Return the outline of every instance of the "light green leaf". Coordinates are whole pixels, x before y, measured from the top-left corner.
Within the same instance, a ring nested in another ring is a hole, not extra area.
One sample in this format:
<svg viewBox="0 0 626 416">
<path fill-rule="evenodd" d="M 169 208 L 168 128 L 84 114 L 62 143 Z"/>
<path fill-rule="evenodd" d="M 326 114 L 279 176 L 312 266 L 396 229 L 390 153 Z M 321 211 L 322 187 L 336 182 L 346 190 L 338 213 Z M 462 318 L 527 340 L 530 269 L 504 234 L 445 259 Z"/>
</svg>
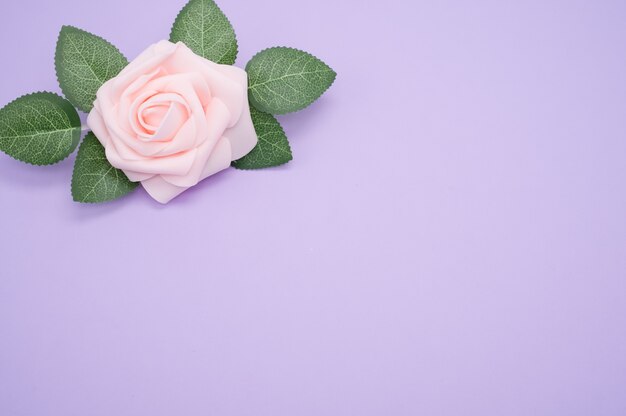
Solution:
<svg viewBox="0 0 626 416">
<path fill-rule="evenodd" d="M 283 47 L 274 47 L 260 52 L 249 61 L 246 67 L 249 79 L 249 98 L 251 103 L 261 111 L 273 114 L 283 114 L 300 110 L 308 106 L 322 95 L 332 84 L 337 75 L 329 66 L 309 53 L 295 49 Z"/>
<path fill-rule="evenodd" d="M 131 182 L 122 171 L 111 166 L 106 157 L 104 148 L 94 134 L 90 131 L 84 139 L 79 149 L 75 163 L 74 168 L 71 186 L 72 194 L 74 201 L 85 203 L 95 203 L 108 201 L 116 199 L 129 193 L 137 187 L 139 183 Z"/>
<path fill-rule="evenodd" d="M 77 28 L 69 26 L 63 26 L 58 39 L 55 54 L 55 64 L 57 77 L 62 91 L 72 104 L 81 110 L 86 112 L 90 111 L 96 98 L 97 91 L 105 82 L 114 77 L 128 64 L 127 59 L 121 54 L 117 48 L 102 38 Z"/>
<path fill-rule="evenodd" d="M 23 96 L 8 104 L 0 110 L 0 149 L 17 160 L 36 165 L 47 165 L 56 163 L 64 159 L 74 151 L 80 138 L 81 124 L 78 114 L 72 105 L 65 99 L 53 93 L 47 92 L 39 92 Z"/>
<path fill-rule="evenodd" d="M 234 30 L 228 19 L 213 0 L 190 0 L 183 8 L 175 19 L 170 36 L 170 41 L 174 43 L 181 41 L 187 45 L 194 53 L 214 62 L 222 64 L 233 65 L 237 57 L 238 47 Z"/>
<path fill-rule="evenodd" d="M 258 169 L 276 166 L 284 164 L 292 160 L 292 154 L 288 140 L 280 124 L 272 115 L 258 111 L 253 107 L 250 108 L 253 123 L 258 137 L 258 142 L 251 152 L 242 158 L 232 162 L 232 166 L 239 169 Z"/>
</svg>

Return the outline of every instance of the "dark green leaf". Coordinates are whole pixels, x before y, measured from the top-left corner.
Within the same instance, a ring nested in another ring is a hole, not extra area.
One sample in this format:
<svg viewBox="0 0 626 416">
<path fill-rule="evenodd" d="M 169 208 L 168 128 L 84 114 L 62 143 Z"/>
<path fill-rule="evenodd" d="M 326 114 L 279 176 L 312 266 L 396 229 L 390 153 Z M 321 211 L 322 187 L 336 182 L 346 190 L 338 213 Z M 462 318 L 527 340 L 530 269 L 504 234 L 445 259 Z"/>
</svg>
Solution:
<svg viewBox="0 0 626 416">
<path fill-rule="evenodd" d="M 258 142 L 251 152 L 242 158 L 232 162 L 232 166 L 239 169 L 258 169 L 276 166 L 284 164 L 292 160 L 292 154 L 288 140 L 281 126 L 274 116 L 261 112 L 252 107 L 250 108 L 253 123 L 258 137 Z"/>
<path fill-rule="evenodd" d="M 65 99 L 53 93 L 47 92 L 40 92 L 23 96 L 10 103 L 0 110 L 0 149 L 15 159 L 35 165 L 47 165 L 56 163 L 64 159 L 74 151 L 80 138 L 81 124 L 78 114 L 72 105 Z"/>
<path fill-rule="evenodd" d="M 79 149 L 75 163 L 71 186 L 72 194 L 74 201 L 85 203 L 95 203 L 113 200 L 125 195 L 134 190 L 139 183 L 131 182 L 122 171 L 113 167 L 108 161 L 105 155 L 105 150 L 94 134 L 90 132 L 84 139 Z"/>
<path fill-rule="evenodd" d="M 181 41 L 187 45 L 194 53 L 216 63 L 232 65 L 236 61 L 238 47 L 234 30 L 227 18 L 213 0 L 190 0 L 181 11 L 175 20 L 170 35 L 170 41 L 174 43 Z"/>
<path fill-rule="evenodd" d="M 308 106 L 322 95 L 332 84 L 337 75 L 329 66 L 309 53 L 295 49 L 283 47 L 275 47 L 260 52 L 249 61 L 246 67 L 249 78 L 249 98 L 251 103 L 261 111 L 273 114 L 283 114 L 300 110 Z"/>
<path fill-rule="evenodd" d="M 105 82 L 114 77 L 128 64 L 127 59 L 121 54 L 117 48 L 102 38 L 77 28 L 63 25 L 57 43 L 55 57 L 56 74 L 62 91 L 72 104 L 81 110 L 86 112 L 90 111 L 96 98 L 97 91 Z"/>
</svg>

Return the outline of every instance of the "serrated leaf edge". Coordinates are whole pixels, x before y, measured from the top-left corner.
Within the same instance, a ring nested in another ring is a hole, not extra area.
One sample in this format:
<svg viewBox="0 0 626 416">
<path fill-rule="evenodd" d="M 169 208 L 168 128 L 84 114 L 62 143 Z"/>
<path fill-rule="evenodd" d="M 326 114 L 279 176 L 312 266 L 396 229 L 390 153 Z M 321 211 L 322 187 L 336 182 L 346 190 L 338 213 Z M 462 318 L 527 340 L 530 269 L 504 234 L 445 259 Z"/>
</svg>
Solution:
<svg viewBox="0 0 626 416">
<path fill-rule="evenodd" d="M 274 118 L 278 125 L 281 133 L 285 136 L 287 144 L 287 148 L 289 149 L 289 155 L 290 155 L 289 159 L 285 161 L 275 165 L 263 167 L 253 168 L 240 167 L 235 164 L 238 161 L 246 157 L 246 154 L 241 158 L 231 162 L 231 166 L 239 170 L 244 170 L 249 171 L 265 169 L 270 169 L 275 167 L 282 166 L 288 163 L 293 160 L 293 155 L 290 143 L 282 125 L 279 120 L 276 119 L 272 114 L 263 112 L 263 113 L 268 114 Z M 259 135 L 257 134 L 258 139 L 261 140 Z M 257 109 L 257 111 L 261 111 Z"/>
<path fill-rule="evenodd" d="M 60 66 L 59 48 L 58 46 L 62 35 L 64 30 L 67 30 L 85 33 L 100 39 L 108 44 L 112 47 L 128 62 L 128 58 L 112 43 L 102 37 L 90 32 L 72 25 L 62 25 L 61 29 L 57 37 L 57 41 L 55 45 L 55 53 L 54 58 L 55 74 L 56 80 L 66 99 L 71 102 L 73 106 L 77 108 L 80 111 L 87 113 L 91 111 L 91 109 L 85 110 L 80 107 L 72 102 L 72 100 L 68 96 L 59 77 L 59 64 Z"/>
<path fill-rule="evenodd" d="M 63 158 L 59 160 L 52 163 L 44 164 L 38 164 L 23 160 L 15 157 L 5 152 L 0 150 L 1 153 L 19 162 L 34 166 L 42 167 L 55 165 L 67 159 L 70 155 L 74 153 L 78 147 L 81 141 L 82 132 L 78 139 L 74 148 Z M 51 95 L 55 97 L 67 101 L 69 104 L 69 100 L 62 96 L 53 92 L 47 91 L 42 90 L 26 94 L 18 97 L 14 99 L 2 107 L 0 109 L 2 109 L 24 98 L 35 95 L 40 94 L 44 94 Z M 81 130 L 82 128 L 80 125 L 74 128 L 62 130 L 55 130 L 58 131 Z M 74 109 L 76 108 L 70 103 Z"/>
<path fill-rule="evenodd" d="M 239 48 L 237 36 L 237 33 L 232 23 L 228 17 L 219 6 L 215 1 L 211 0 L 222 14 L 233 30 L 235 41 L 235 56 L 233 64 L 224 64 L 233 66 L 236 61 L 239 53 Z M 188 7 L 192 0 L 189 0 L 181 9 L 176 16 L 170 30 L 169 37 L 168 39 L 171 41 L 173 32 L 174 31 L 174 27 L 176 23 L 186 7 Z M 206 60 L 207 58 L 202 57 Z M 222 56 L 220 59 L 224 58 Z M 222 64 L 217 62 L 215 63 Z"/>
<path fill-rule="evenodd" d="M 253 55 L 247 63 L 245 69 L 248 73 L 248 65 L 259 55 L 269 50 L 276 49 L 284 49 L 291 50 L 303 53 L 323 63 L 333 74 L 333 78 L 331 82 L 321 93 L 318 99 L 322 97 L 330 88 L 335 82 L 337 78 L 337 72 L 329 65 L 326 62 L 309 52 L 296 48 L 284 46 L 276 46 L 263 49 Z M 282 115 L 289 114 L 301 111 L 307 108 L 313 104 L 317 101 L 317 99 L 312 102 L 306 106 L 298 110 L 285 112 L 274 112 L 270 113 L 265 109 L 259 108 L 250 101 L 250 105 L 252 105 L 258 110 L 265 113 L 276 115 Z M 251 92 L 252 88 L 249 84 L 248 87 L 248 91 Z"/>
<path fill-rule="evenodd" d="M 134 188 L 130 191 L 122 195 L 115 198 L 100 201 L 96 201 L 78 200 L 74 193 L 74 181 L 76 172 L 77 162 L 79 156 L 80 150 L 80 146 L 78 146 L 78 150 L 77 155 L 72 171 L 72 175 L 70 183 L 70 191 L 73 201 L 78 203 L 85 204 L 99 204 L 106 203 L 118 200 L 123 198 L 132 193 L 137 189 L 139 184 Z M 94 133 L 88 130 L 80 144 L 81 146 L 86 136 L 90 133 L 98 140 Z M 116 169 L 115 167 L 111 166 L 111 168 Z"/>
</svg>

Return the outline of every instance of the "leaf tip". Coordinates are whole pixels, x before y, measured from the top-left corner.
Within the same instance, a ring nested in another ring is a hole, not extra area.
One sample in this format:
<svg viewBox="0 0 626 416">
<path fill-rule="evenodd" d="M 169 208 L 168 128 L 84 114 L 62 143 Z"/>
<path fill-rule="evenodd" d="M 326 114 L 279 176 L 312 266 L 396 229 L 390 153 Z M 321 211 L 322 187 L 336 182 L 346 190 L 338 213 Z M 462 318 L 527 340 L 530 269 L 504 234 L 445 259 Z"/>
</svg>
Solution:
<svg viewBox="0 0 626 416">
<path fill-rule="evenodd" d="M 195 53 L 218 64 L 234 65 L 238 54 L 238 44 L 236 34 L 231 22 L 214 0 L 189 0 L 178 13 L 170 29 L 169 40 L 174 43 L 181 41 Z M 200 31 L 206 35 L 207 31 L 215 33 L 209 33 L 214 38 L 220 40 L 208 45 L 206 41 L 202 42 L 197 41 L 200 35 L 194 37 L 194 31 Z M 199 24 L 194 24 L 193 20 L 199 20 Z M 215 45 L 222 45 L 217 50 Z M 226 46 L 223 45 L 226 41 Z"/>
<path fill-rule="evenodd" d="M 264 49 L 254 55 L 246 65 L 249 83 L 249 99 L 252 105 L 263 112 L 279 115 L 299 111 L 309 106 L 324 94 L 336 80 L 337 74 L 329 65 L 311 53 L 295 48 L 283 46 L 277 46 Z M 286 94 L 280 94 L 270 88 L 270 84 L 277 88 L 287 88 Z M 310 64 L 314 70 L 304 71 Z M 287 78 L 293 79 L 289 82 Z M 299 66 L 299 70 L 294 69 Z"/>
</svg>

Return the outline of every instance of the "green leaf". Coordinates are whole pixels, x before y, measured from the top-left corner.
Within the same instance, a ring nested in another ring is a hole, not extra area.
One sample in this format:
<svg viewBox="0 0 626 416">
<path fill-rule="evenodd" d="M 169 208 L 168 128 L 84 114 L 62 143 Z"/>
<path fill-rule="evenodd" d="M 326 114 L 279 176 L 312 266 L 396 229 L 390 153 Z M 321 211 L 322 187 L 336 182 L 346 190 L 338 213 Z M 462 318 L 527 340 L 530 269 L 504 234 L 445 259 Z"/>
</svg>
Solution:
<svg viewBox="0 0 626 416">
<path fill-rule="evenodd" d="M 258 143 L 247 155 L 237 160 L 232 162 L 232 166 L 239 169 L 258 169 L 276 166 L 284 164 L 292 160 L 292 154 L 288 140 L 280 124 L 272 115 L 258 111 L 253 107 L 250 108 L 253 123 L 258 137 Z"/>
<path fill-rule="evenodd" d="M 260 52 L 249 61 L 246 67 L 249 78 L 249 98 L 251 103 L 261 111 L 273 114 L 283 114 L 300 110 L 308 106 L 322 95 L 332 84 L 336 77 L 336 73 L 327 65 L 317 58 L 306 52 L 295 49 L 283 47 L 274 47 Z"/>
<path fill-rule="evenodd" d="M 90 131 L 84 139 L 79 149 L 75 163 L 74 168 L 71 186 L 72 194 L 74 201 L 85 203 L 95 203 L 108 201 L 116 199 L 129 193 L 137 187 L 139 183 L 131 182 L 122 171 L 113 167 L 108 161 L 106 157 L 104 148 L 94 134 Z"/>
<path fill-rule="evenodd" d="M 8 104 L 0 110 L 0 150 L 17 160 L 36 165 L 48 165 L 56 163 L 64 159 L 74 151 L 80 138 L 81 130 L 81 122 L 75 109 L 67 100 L 53 93 L 47 92 L 39 92 L 23 96 Z"/>
<path fill-rule="evenodd" d="M 127 59 L 121 54 L 117 48 L 102 38 L 77 28 L 69 26 L 63 26 L 58 39 L 55 54 L 55 64 L 57 77 L 62 91 L 72 104 L 81 110 L 86 112 L 90 111 L 96 98 L 97 91 L 105 82 L 114 77 L 128 64 Z"/>
<path fill-rule="evenodd" d="M 213 0 L 190 0 L 183 8 L 175 19 L 170 36 L 170 41 L 174 43 L 181 41 L 187 45 L 193 52 L 207 59 L 217 63 L 231 65 L 235 62 L 238 51 L 238 47 L 234 30 L 228 19 Z"/>
</svg>

